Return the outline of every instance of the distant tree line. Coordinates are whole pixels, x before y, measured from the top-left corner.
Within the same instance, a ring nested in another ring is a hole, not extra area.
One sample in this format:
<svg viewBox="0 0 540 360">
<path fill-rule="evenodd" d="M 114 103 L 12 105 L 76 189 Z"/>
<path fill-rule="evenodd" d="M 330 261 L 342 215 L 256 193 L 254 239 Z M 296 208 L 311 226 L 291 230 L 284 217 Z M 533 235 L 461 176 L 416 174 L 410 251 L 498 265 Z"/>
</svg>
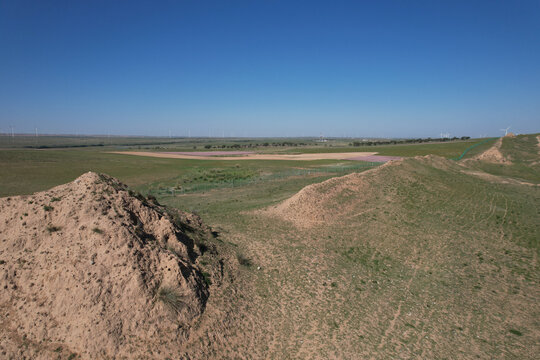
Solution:
<svg viewBox="0 0 540 360">
<path fill-rule="evenodd" d="M 268 142 L 260 143 L 238 144 L 218 144 L 214 145 L 208 144 L 203 147 L 206 149 L 227 149 L 225 148 L 233 149 L 265 147 L 293 146 L 304 146 L 309 145 L 300 141 L 299 143 L 293 142 L 289 142 L 285 141 L 283 142 Z"/>
<path fill-rule="evenodd" d="M 98 143 L 100 144 L 72 144 L 52 145 L 25 145 L 24 148 L 41 149 L 45 149 L 64 148 L 78 148 L 89 147 L 93 147 L 106 146 L 102 143 Z"/>
<path fill-rule="evenodd" d="M 126 147 L 131 146 L 143 146 L 156 145 L 177 144 L 171 140 L 166 142 L 143 142 L 139 143 L 137 142 L 129 143 L 131 142 L 121 143 L 115 143 L 113 142 L 105 144 L 104 142 L 97 143 L 79 144 L 60 144 L 38 145 L 25 145 L 24 148 L 41 149 L 67 148 L 78 148 L 93 147 L 116 146 L 122 146 Z"/>
<path fill-rule="evenodd" d="M 349 146 L 356 146 L 354 147 L 363 146 L 368 146 L 387 145 L 406 144 L 417 143 L 440 142 L 445 142 L 459 140 L 467 140 L 471 138 L 468 136 L 464 136 L 459 138 L 458 137 L 448 138 L 426 138 L 408 139 L 400 140 L 378 141 L 361 141 L 363 142 L 355 141 L 349 144 Z"/>
</svg>

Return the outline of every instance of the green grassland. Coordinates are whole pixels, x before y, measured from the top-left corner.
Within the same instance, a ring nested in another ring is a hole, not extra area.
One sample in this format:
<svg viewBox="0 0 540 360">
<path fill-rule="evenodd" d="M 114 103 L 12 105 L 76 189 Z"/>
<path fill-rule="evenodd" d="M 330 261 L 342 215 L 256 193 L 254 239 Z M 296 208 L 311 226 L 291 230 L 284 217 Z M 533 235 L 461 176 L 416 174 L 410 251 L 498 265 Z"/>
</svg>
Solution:
<svg viewBox="0 0 540 360">
<path fill-rule="evenodd" d="M 353 162 L 327 160 L 303 162 L 291 161 L 248 161 L 192 160 L 149 158 L 128 156 L 108 153 L 119 149 L 126 150 L 180 151 L 194 149 L 203 150 L 205 145 L 219 146 L 225 143 L 220 139 L 119 138 L 87 137 L 41 137 L 37 138 L 20 136 L 13 138 L 0 136 L 0 161 L 0 196 L 27 194 L 46 189 L 72 180 L 83 173 L 89 171 L 103 172 L 115 177 L 142 192 L 156 191 L 162 189 L 182 187 L 219 182 L 227 183 L 248 178 L 272 175 L 279 178 L 279 174 L 293 174 L 295 169 L 321 168 L 327 166 L 343 167 L 336 170 L 337 175 L 358 170 Z M 315 152 L 376 151 L 383 155 L 408 156 L 435 154 L 449 158 L 457 156 L 475 141 L 460 141 L 444 143 L 359 147 L 343 147 L 344 141 L 297 146 L 264 147 L 255 151 L 268 152 Z M 243 139 L 254 144 L 279 142 L 283 139 Z M 41 149 L 24 148 L 34 141 L 52 148 Z M 286 141 L 298 144 L 305 143 L 306 139 L 290 139 Z M 216 187 L 214 183 L 200 188 Z M 101 146 L 108 141 L 115 144 Z M 70 147 L 84 144 L 84 147 Z"/>
<path fill-rule="evenodd" d="M 338 196 L 314 206 L 315 210 L 340 215 L 317 225 L 300 229 L 284 218 L 271 217 L 260 211 L 290 197 L 306 186 L 340 175 L 368 170 L 351 161 L 240 161 L 167 159 L 111 154 L 112 146 L 37 150 L 20 148 L 0 151 L 0 196 L 27 194 L 69 181 L 89 170 L 111 174 L 144 194 L 154 194 L 162 204 L 197 213 L 216 231 L 218 241 L 229 245 L 242 261 L 233 284 L 220 288 L 210 297 L 209 309 L 220 309 L 197 325 L 197 336 L 187 344 L 198 351 L 192 358 L 449 358 L 535 358 L 539 352 L 540 276 L 538 263 L 540 231 L 540 198 L 538 157 L 536 134 L 504 140 L 500 151 L 513 160 L 511 165 L 408 159 L 400 166 L 381 167 L 378 177 L 357 190 L 347 189 Z M 278 152 L 376 151 L 381 154 L 407 157 L 434 154 L 453 159 L 480 139 L 442 143 L 355 147 L 334 143 L 310 146 L 289 146 L 262 150 Z M 201 150 L 206 142 L 196 144 L 159 144 L 124 146 L 129 149 L 164 147 L 180 150 L 196 146 Z M 467 155 L 468 159 L 492 146 L 492 142 L 474 148 Z M 484 173 L 492 177 L 471 176 L 471 171 Z"/>
<path fill-rule="evenodd" d="M 520 358 L 534 359 L 538 353 L 540 274 L 537 258 L 540 253 L 540 188 L 533 186 L 505 182 L 506 177 L 487 180 L 468 174 L 469 169 L 455 162 L 436 162 L 412 159 L 397 167 L 384 167 L 379 175 L 357 192 L 348 189 L 343 195 L 318 204 L 321 210 L 339 214 L 338 219 L 307 228 L 299 228 L 282 218 L 271 217 L 256 211 L 284 200 L 305 186 L 323 179 L 300 178 L 270 183 L 263 187 L 251 186 L 178 196 L 164 196 L 159 199 L 168 205 L 199 213 L 219 231 L 221 240 L 233 245 L 252 264 L 241 267 L 240 291 L 228 294 L 230 300 L 214 299 L 219 306 L 230 311 L 228 321 L 235 325 L 217 335 L 210 328 L 203 342 L 209 352 L 200 356 L 232 358 L 236 354 L 249 354 L 255 358 Z"/>
<path fill-rule="evenodd" d="M 144 193 L 154 190 L 192 186 L 196 184 L 213 184 L 217 182 L 228 184 L 232 181 L 239 181 L 256 177 L 289 172 L 295 170 L 321 169 L 333 165 L 345 169 L 358 166 L 358 162 L 342 161 L 338 162 L 325 160 L 317 161 L 241 161 L 170 159 L 120 155 L 89 149 L 39 150 L 23 150 L 14 149 L 0 151 L 0 185 L 0 196 L 27 194 L 46 189 L 73 180 L 84 172 L 91 171 L 106 173 L 119 179 L 135 189 Z M 339 169 L 336 173 L 344 173 Z"/>
<path fill-rule="evenodd" d="M 474 144 L 480 142 L 485 139 L 473 139 L 464 141 L 456 141 L 440 143 L 403 144 L 389 145 L 365 146 L 352 147 L 338 146 L 323 146 L 319 148 L 295 149 L 288 149 L 283 152 L 289 153 L 307 153 L 330 152 L 376 152 L 380 155 L 409 157 L 416 156 L 421 156 L 430 154 L 450 158 L 459 156 L 465 149 Z"/>
<path fill-rule="evenodd" d="M 501 152 L 510 162 L 509 164 L 477 163 L 475 167 L 492 174 L 509 177 L 526 181 L 532 181 L 536 183 L 540 183 L 540 165 L 539 152 L 540 148 L 538 145 L 537 134 L 521 135 L 516 138 L 504 138 L 501 147 Z"/>
<path fill-rule="evenodd" d="M 5 134 L 0 134 L 0 149 L 17 148 L 73 148 L 96 147 L 119 147 L 123 148 L 130 147 L 141 149 L 153 150 L 190 151 L 197 149 L 202 150 L 206 148 L 210 151 L 224 148 L 259 147 L 304 146 L 314 146 L 321 145 L 312 138 L 202 138 L 180 137 L 143 137 L 121 136 L 99 136 L 49 135 L 40 136 L 20 135 L 12 137 Z M 348 144 L 345 141 L 337 139 L 328 143 L 334 146 L 342 146 Z"/>
<path fill-rule="evenodd" d="M 38 136 L 18 135 L 13 137 L 4 135 L 0 137 L 0 149 L 13 148 L 67 148 L 90 147 L 117 146 L 132 146 L 169 145 L 173 144 L 176 145 L 184 143 L 185 139 L 173 139 L 162 137 L 147 137 L 89 136 L 79 136 L 67 135 L 63 136 L 51 135 Z"/>
</svg>

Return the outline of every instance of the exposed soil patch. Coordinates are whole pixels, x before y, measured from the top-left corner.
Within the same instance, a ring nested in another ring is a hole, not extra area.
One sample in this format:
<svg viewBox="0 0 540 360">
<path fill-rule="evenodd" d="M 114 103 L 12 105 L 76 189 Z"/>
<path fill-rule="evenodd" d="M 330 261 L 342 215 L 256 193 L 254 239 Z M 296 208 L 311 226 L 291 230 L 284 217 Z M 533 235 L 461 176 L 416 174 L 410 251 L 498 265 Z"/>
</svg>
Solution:
<svg viewBox="0 0 540 360">
<path fill-rule="evenodd" d="M 218 160 L 295 160 L 307 160 L 305 161 L 314 160 L 345 160 L 355 156 L 368 156 L 375 155 L 375 152 L 349 152 L 347 153 L 318 153 L 308 154 L 310 153 L 302 154 L 257 154 L 251 153 L 241 156 L 220 156 Z M 163 158 L 192 159 L 207 160 L 216 160 L 215 156 L 208 156 L 199 155 L 201 156 L 187 155 L 192 153 L 171 153 L 149 152 L 111 152 L 117 154 L 154 157 Z"/>
<path fill-rule="evenodd" d="M 392 156 L 370 155 L 372 156 L 361 156 L 353 157 L 346 160 L 350 160 L 363 161 L 372 162 L 385 162 L 402 159 L 402 157 Z"/>
<path fill-rule="evenodd" d="M 224 156 L 228 155 L 232 156 L 245 155 L 252 154 L 255 152 L 245 151 L 209 151 L 205 152 L 162 152 L 162 154 L 180 155 L 195 156 Z"/>
<path fill-rule="evenodd" d="M 501 149 L 503 139 L 502 137 L 497 140 L 495 144 L 490 148 L 482 153 L 470 159 L 466 159 L 465 162 L 477 161 L 481 161 L 493 163 L 510 164 L 512 163 L 510 159 L 502 154 Z M 513 136 L 508 136 L 511 137 Z"/>
</svg>

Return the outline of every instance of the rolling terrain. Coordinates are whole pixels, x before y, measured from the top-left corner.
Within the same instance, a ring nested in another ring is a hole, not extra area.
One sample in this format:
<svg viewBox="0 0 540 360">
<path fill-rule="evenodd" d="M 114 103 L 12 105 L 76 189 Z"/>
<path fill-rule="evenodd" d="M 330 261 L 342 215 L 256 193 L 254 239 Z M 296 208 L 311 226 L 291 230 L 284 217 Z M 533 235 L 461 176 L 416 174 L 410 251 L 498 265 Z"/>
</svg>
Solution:
<svg viewBox="0 0 540 360">
<path fill-rule="evenodd" d="M 286 200 L 264 196 L 266 204 L 246 206 L 247 189 L 229 192 L 226 198 L 216 194 L 212 200 L 186 196 L 183 200 L 184 206 L 209 204 L 203 211 L 209 221 L 222 229 L 224 238 L 233 243 L 252 263 L 242 268 L 242 285 L 234 299 L 235 307 L 232 330 L 220 329 L 220 337 L 213 337 L 211 331 L 199 357 L 284 358 L 535 358 L 540 350 L 540 306 L 537 300 L 540 296 L 538 260 L 540 232 L 540 188 L 536 182 L 501 175 L 506 169 L 492 174 L 479 170 L 490 165 L 479 160 L 472 165 L 465 161 L 457 162 L 434 156 L 407 159 L 362 173 L 347 175 L 311 185 Z M 529 140 L 532 136 L 502 139 L 501 153 L 517 164 L 520 160 L 538 174 L 538 144 Z M 235 198 L 240 203 L 236 208 L 228 202 Z M 515 147 L 525 149 L 523 154 L 512 152 Z"/>
<path fill-rule="evenodd" d="M 195 359 L 308 358 L 312 359 L 405 358 L 535 358 L 540 351 L 540 275 L 538 262 L 540 231 L 540 143 L 537 135 L 519 135 L 474 148 L 463 161 L 432 155 L 410 157 L 373 168 L 358 169 L 339 177 L 334 172 L 277 177 L 270 181 L 247 182 L 242 185 L 181 194 L 157 193 L 158 200 L 172 209 L 196 213 L 211 229 L 199 224 L 203 232 L 185 233 L 186 214 L 174 227 L 194 242 L 204 233 L 204 246 L 194 245 L 194 256 L 180 255 L 194 269 L 201 293 L 192 304 L 204 304 L 190 317 L 177 316 L 180 321 L 191 324 L 179 339 L 164 337 L 165 342 L 137 352 L 140 358 L 165 358 L 170 343 L 177 341 L 174 354 Z M 226 165 L 210 159 L 203 168 L 192 162 L 193 173 L 179 173 L 174 164 L 186 164 L 186 160 L 140 158 L 145 167 L 154 166 L 162 178 L 149 178 L 139 183 L 141 189 L 153 189 L 156 183 L 170 184 L 203 177 L 243 176 L 266 165 L 279 172 L 283 164 L 228 166 L 231 172 L 213 173 L 211 167 Z M 11 214 L 1 237 L 14 242 L 14 224 L 22 225 L 24 212 L 39 211 L 39 238 L 60 236 L 46 230 L 48 212 L 42 206 L 58 207 L 51 199 L 59 196 L 54 192 L 34 195 L 30 201 L 40 201 L 39 209 L 25 201 L 14 207 L 4 198 L 2 214 Z M 4 244 L 0 257 L 5 280 L 16 268 L 27 269 L 30 255 L 41 258 L 41 253 L 25 250 L 31 243 Z M 99 211 L 89 218 L 84 241 L 94 241 L 112 236 L 113 227 L 102 234 L 87 230 L 101 225 Z M 98 355 L 64 345 L 60 354 L 92 359 Z M 36 354 L 33 341 L 25 351 L 22 340 L 15 348 L 5 346 L 3 351 L 18 351 L 22 354 Z M 142 207 L 162 211 L 152 200 L 135 195 Z M 17 339 L 40 340 L 38 335 L 23 327 Z M 149 309 L 151 316 L 171 316 L 165 306 Z M 175 253 L 160 242 L 147 252 Z M 131 174 L 135 175 L 135 157 L 125 157 Z M 104 191 L 98 189 L 86 196 L 96 201 Z M 18 291 L 33 291 L 28 283 L 18 284 Z M 103 154 L 103 159 L 111 157 L 121 162 L 121 155 Z M 127 229 L 137 229 L 137 222 L 126 224 Z M 408 145 L 412 152 L 426 145 Z M 214 274 L 206 284 L 203 272 Z M 144 345 L 158 340 L 150 335 Z M 335 163 L 315 163 L 320 168 Z M 50 222 L 61 229 L 69 226 Z M 103 204 L 100 199 L 95 205 L 99 210 Z M 125 346 L 121 337 L 116 346 Z M 226 271 L 221 278 L 221 263 Z M 122 198 L 130 195 L 124 188 Z M 55 351 L 51 344 L 45 351 Z M 30 301 L 20 296 L 17 301 Z"/>
</svg>

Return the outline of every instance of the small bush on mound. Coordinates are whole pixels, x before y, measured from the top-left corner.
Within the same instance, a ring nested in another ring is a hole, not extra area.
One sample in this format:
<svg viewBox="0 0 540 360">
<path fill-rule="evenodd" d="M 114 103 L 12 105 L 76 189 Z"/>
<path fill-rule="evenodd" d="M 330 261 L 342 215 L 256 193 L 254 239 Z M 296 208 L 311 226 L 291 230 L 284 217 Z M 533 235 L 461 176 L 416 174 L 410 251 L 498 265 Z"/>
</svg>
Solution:
<svg viewBox="0 0 540 360">
<path fill-rule="evenodd" d="M 160 205 L 156 197 L 150 194 L 150 195 L 147 196 L 147 201 L 152 204 L 159 206 Z"/>
<path fill-rule="evenodd" d="M 211 279 L 211 277 L 209 273 L 207 272 L 202 272 L 203 277 L 205 282 L 207 285 L 208 286 L 210 286 L 212 284 Z"/>
<path fill-rule="evenodd" d="M 162 287 L 158 290 L 157 299 L 160 301 L 168 308 L 178 314 L 186 305 L 182 297 L 177 290 L 171 287 Z"/>
<path fill-rule="evenodd" d="M 509 332 L 517 336 L 522 336 L 522 332 L 518 330 L 514 329 L 510 329 Z"/>
<path fill-rule="evenodd" d="M 45 211 L 52 211 L 54 208 L 52 206 L 44 205 L 43 208 Z"/>
<path fill-rule="evenodd" d="M 237 254 L 237 259 L 240 265 L 248 267 L 252 266 L 252 263 L 250 259 L 241 254 Z"/>
<path fill-rule="evenodd" d="M 50 233 L 52 233 L 60 230 L 61 228 L 61 227 L 50 225 L 48 226 L 47 226 L 46 230 Z"/>
<path fill-rule="evenodd" d="M 100 234 L 104 233 L 103 232 L 103 230 L 99 229 L 101 228 L 95 227 L 91 230 L 95 233 Z"/>
</svg>

